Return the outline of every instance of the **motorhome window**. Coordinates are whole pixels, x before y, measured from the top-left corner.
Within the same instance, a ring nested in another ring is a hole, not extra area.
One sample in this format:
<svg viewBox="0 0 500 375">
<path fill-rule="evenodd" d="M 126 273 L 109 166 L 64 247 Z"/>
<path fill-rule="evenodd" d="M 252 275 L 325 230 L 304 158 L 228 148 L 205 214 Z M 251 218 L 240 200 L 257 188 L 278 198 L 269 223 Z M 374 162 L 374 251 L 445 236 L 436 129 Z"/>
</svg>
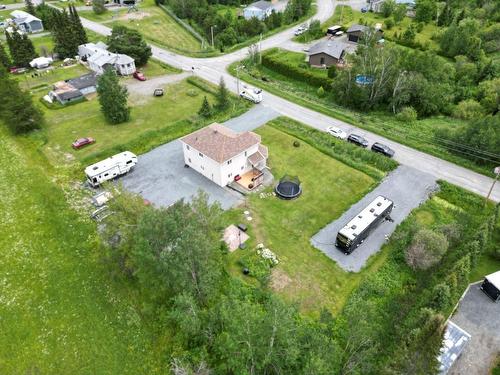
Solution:
<svg viewBox="0 0 500 375">
<path fill-rule="evenodd" d="M 105 177 L 109 175 L 110 174 L 106 173 L 104 175 Z"/>
<path fill-rule="evenodd" d="M 97 183 L 97 179 L 95 176 L 93 179 L 94 184 L 95 183 Z"/>
<path fill-rule="evenodd" d="M 132 160 L 130 160 L 125 163 L 127 164 L 131 164 L 132 162 Z"/>
<path fill-rule="evenodd" d="M 377 206 L 381 206 L 382 205 L 380 201 L 379 203 L 378 201 Z"/>
</svg>

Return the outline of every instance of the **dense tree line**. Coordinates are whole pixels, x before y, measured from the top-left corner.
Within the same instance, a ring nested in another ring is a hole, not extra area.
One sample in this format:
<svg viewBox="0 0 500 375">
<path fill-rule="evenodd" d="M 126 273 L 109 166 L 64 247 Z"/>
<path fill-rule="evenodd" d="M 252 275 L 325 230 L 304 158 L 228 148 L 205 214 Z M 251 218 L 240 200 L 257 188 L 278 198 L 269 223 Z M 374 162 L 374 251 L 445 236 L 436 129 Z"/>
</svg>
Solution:
<svg viewBox="0 0 500 375">
<path fill-rule="evenodd" d="M 12 133 L 17 134 L 27 133 L 33 130 L 41 128 L 44 122 L 43 115 L 41 111 L 35 106 L 29 93 L 22 91 L 17 80 L 10 78 L 7 67 L 0 63 L 0 96 L 2 99 L 0 102 L 0 119 Z"/>
<path fill-rule="evenodd" d="M 107 223 L 104 238 L 107 244 L 106 258 L 113 271 L 137 281 L 142 293 L 148 297 L 142 308 L 148 319 L 156 320 L 160 328 L 172 332 L 168 349 L 173 374 L 191 373 L 202 370 L 222 374 L 325 374 L 338 373 L 343 356 L 341 348 L 335 337 L 337 322 L 329 313 L 323 313 L 320 320 L 303 318 L 294 307 L 286 304 L 264 289 L 247 285 L 230 276 L 226 271 L 224 257 L 228 250 L 220 241 L 222 226 L 222 209 L 217 205 L 208 205 L 206 195 L 195 197 L 191 203 L 181 201 L 166 209 L 159 209 L 144 205 L 142 199 L 123 193 L 112 203 L 114 214 Z"/>
<path fill-rule="evenodd" d="M 218 48 L 223 49 L 244 41 L 265 32 L 279 27 L 284 24 L 292 23 L 307 14 L 311 6 L 311 0 L 290 0 L 285 11 L 282 13 L 274 12 L 268 17 L 262 21 L 254 18 L 248 20 L 236 17 L 229 11 L 223 15 L 217 13 L 216 8 L 212 5 L 217 4 L 236 5 L 234 1 L 226 1 L 202 0 L 157 0 L 157 3 L 169 5 L 178 17 L 189 20 L 195 28 L 199 29 L 206 39 L 211 41 L 211 29 L 214 25 L 214 42 Z"/>
<path fill-rule="evenodd" d="M 12 32 L 5 31 L 7 45 L 8 45 L 12 61 L 17 67 L 30 67 L 29 63 L 37 56 L 35 49 L 31 41 L 25 33 L 21 33 L 16 30 Z"/>
<path fill-rule="evenodd" d="M 50 30 L 54 41 L 54 52 L 58 54 L 60 59 L 68 57 L 73 58 L 78 54 L 78 45 L 87 43 L 88 39 L 84 28 L 78 15 L 78 12 L 73 4 L 69 5 L 68 10 L 60 11 L 44 4 L 42 4 L 36 7 L 36 14 L 42 21 L 45 29 Z"/>
</svg>

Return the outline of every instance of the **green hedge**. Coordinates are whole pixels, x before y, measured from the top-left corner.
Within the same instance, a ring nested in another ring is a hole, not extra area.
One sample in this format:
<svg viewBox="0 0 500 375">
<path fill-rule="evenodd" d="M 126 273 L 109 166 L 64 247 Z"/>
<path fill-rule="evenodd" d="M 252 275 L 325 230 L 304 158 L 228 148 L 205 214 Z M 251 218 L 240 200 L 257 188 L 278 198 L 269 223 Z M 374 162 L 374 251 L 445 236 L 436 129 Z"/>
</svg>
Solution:
<svg viewBox="0 0 500 375">
<path fill-rule="evenodd" d="M 278 49 L 273 49 L 262 55 L 262 65 L 283 75 L 296 80 L 304 82 L 316 87 L 322 87 L 326 90 L 331 90 L 333 80 L 329 78 L 321 77 L 308 70 L 289 63 L 286 59 L 282 59 L 281 56 L 282 51 Z"/>
<path fill-rule="evenodd" d="M 388 172 L 396 168 L 399 164 L 394 160 L 352 144 L 335 138 L 324 132 L 311 128 L 291 119 L 284 117 L 280 117 L 267 124 L 294 137 L 298 138 L 322 152 L 352 167 L 361 171 L 378 180 L 382 178 Z"/>
</svg>

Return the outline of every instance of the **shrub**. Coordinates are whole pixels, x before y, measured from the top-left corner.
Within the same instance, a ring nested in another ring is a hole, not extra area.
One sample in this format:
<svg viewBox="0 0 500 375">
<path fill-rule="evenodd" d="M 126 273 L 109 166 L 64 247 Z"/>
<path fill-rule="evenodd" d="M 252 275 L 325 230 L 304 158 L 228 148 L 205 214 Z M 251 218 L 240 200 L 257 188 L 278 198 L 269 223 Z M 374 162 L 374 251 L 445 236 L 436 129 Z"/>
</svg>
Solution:
<svg viewBox="0 0 500 375">
<path fill-rule="evenodd" d="M 331 65 L 328 69 L 327 76 L 328 74 L 328 78 L 334 78 L 338 75 L 338 71 L 336 65 Z"/>
<path fill-rule="evenodd" d="M 428 229 L 421 229 L 415 235 L 411 244 L 406 251 L 405 257 L 408 265 L 413 269 L 418 269 L 425 270 L 437 264 L 446 252 L 448 248 L 448 241 L 444 234 Z"/>
<path fill-rule="evenodd" d="M 393 19 L 392 18 L 388 18 L 388 19 L 384 21 L 385 26 L 388 30 L 392 29 L 395 23 Z"/>
<path fill-rule="evenodd" d="M 319 98 L 323 98 L 325 95 L 325 91 L 322 86 L 320 86 L 317 91 L 317 94 Z"/>
<path fill-rule="evenodd" d="M 417 112 L 414 108 L 410 106 L 406 106 L 398 113 L 396 115 L 397 120 L 411 124 L 414 123 L 417 119 Z"/>
<path fill-rule="evenodd" d="M 293 65 L 280 58 L 281 50 L 276 49 L 262 55 L 262 65 L 283 75 L 299 81 L 307 83 L 313 86 L 319 87 L 323 86 L 326 90 L 330 89 L 333 82 L 332 79 L 319 76 L 308 69 Z"/>
<path fill-rule="evenodd" d="M 468 99 L 458 103 L 453 112 L 453 116 L 461 119 L 468 120 L 477 119 L 478 117 L 482 117 L 485 113 L 484 109 L 481 104 L 476 101 L 472 99 Z"/>
<path fill-rule="evenodd" d="M 436 285 L 433 289 L 432 293 L 433 295 L 433 299 L 431 303 L 434 308 L 439 311 L 445 309 L 450 304 L 451 300 L 451 291 L 448 285 L 444 283 L 441 283 Z"/>
</svg>

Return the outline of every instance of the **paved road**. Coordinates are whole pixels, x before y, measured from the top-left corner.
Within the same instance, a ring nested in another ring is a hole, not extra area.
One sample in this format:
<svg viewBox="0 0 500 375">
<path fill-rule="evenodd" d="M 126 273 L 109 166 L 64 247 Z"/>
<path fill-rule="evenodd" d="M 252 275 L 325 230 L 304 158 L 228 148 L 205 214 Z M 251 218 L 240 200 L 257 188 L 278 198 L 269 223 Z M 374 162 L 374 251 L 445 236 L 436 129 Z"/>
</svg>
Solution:
<svg viewBox="0 0 500 375">
<path fill-rule="evenodd" d="M 370 256 L 378 252 L 387 239 L 396 228 L 412 211 L 426 200 L 431 192 L 438 188 L 434 176 L 419 171 L 407 166 L 400 166 L 386 177 L 377 187 L 348 209 L 341 217 L 329 224 L 312 237 L 311 244 L 337 263 L 340 267 L 349 272 L 358 272 L 363 268 Z M 387 221 L 381 222 L 379 226 L 371 232 L 367 240 L 350 254 L 346 255 L 334 246 L 334 242 L 337 234 L 340 229 L 379 195 L 385 196 L 394 202 L 394 208 L 391 214 L 392 222 Z"/>
<path fill-rule="evenodd" d="M 181 199 L 188 200 L 200 190 L 206 191 L 210 202 L 218 201 L 223 209 L 227 209 L 239 203 L 243 199 L 242 195 L 228 188 L 222 188 L 192 169 L 184 167 L 184 158 L 181 143 L 178 139 L 158 147 L 147 153 L 139 156 L 139 161 L 133 171 L 119 180 L 126 189 L 140 194 L 157 206 L 167 207 Z M 255 106 L 251 110 L 240 116 L 224 123 L 224 125 L 240 132 L 254 129 L 277 117 L 279 114 L 268 108 L 261 106 Z"/>
<path fill-rule="evenodd" d="M 480 284 L 473 284 L 464 297 L 451 321 L 466 331 L 471 335 L 471 339 L 461 356 L 460 356 L 451 369 L 450 375 L 475 374 L 488 374 L 489 369 L 500 350 L 500 303 L 495 303 L 484 294 L 479 288 Z"/>
<path fill-rule="evenodd" d="M 334 125 L 348 132 L 355 132 L 363 135 L 372 142 L 380 142 L 388 145 L 396 151 L 395 159 L 400 163 L 414 168 L 422 172 L 430 174 L 436 178 L 445 180 L 481 195 L 486 196 L 492 183 L 493 179 L 446 161 L 405 146 L 373 133 L 355 127 L 347 123 L 316 112 L 269 93 L 265 93 L 263 105 L 268 106 L 283 115 L 294 119 L 317 129 L 324 130 L 329 126 Z M 196 74 L 202 78 L 213 83 L 218 83 L 221 77 L 224 77 L 226 83 L 233 92 L 237 92 L 236 79 L 227 73 L 227 67 L 230 63 L 243 59 L 247 54 L 247 48 L 226 55 L 209 58 L 193 58 L 177 54 L 152 45 L 153 56 L 161 61 L 189 72 L 194 65 Z M 280 46 L 293 37 L 293 28 L 270 37 L 262 42 L 262 49 Z M 328 19 L 337 3 L 331 0 L 319 0 L 318 5 L 317 19 L 324 20 Z M 108 27 L 82 18 L 83 26 L 103 35 L 109 35 L 112 30 Z M 500 203 L 500 182 L 492 192 L 491 199 Z M 360 1 L 344 2 L 344 4 L 354 4 L 361 5 Z"/>
</svg>

